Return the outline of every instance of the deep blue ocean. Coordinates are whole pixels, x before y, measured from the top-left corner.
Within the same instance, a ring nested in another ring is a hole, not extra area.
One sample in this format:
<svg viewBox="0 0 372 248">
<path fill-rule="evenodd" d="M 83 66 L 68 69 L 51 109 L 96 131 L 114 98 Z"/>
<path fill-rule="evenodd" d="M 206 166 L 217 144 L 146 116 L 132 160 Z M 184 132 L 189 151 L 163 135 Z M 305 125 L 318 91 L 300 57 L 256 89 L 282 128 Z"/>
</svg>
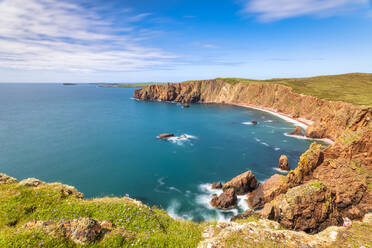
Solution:
<svg viewBox="0 0 372 248">
<path fill-rule="evenodd" d="M 284 133 L 294 129 L 294 125 L 268 113 L 237 106 L 206 104 L 192 104 L 190 108 L 183 109 L 179 104 L 137 101 L 132 98 L 135 88 L 100 88 L 95 85 L 85 85 L 65 86 L 61 84 L 0 84 L 0 172 L 21 179 L 33 177 L 49 182 L 57 181 L 74 186 L 88 198 L 108 195 L 117 196 L 129 195 L 149 205 L 156 205 L 165 209 L 172 215 L 199 221 L 209 219 L 224 219 L 248 207 L 241 198 L 238 209 L 222 212 L 209 208 L 208 203 L 212 192 L 207 184 L 221 180 L 226 181 L 247 170 L 252 170 L 258 180 L 262 182 L 275 173 L 280 155 L 284 153 L 288 156 L 291 168 L 295 168 L 300 155 L 306 150 L 312 141 L 285 136 Z M 178 136 L 186 134 L 187 138 L 183 140 L 160 140 L 156 138 L 157 134 L 171 132 Z M 256 126 L 248 124 L 254 119 L 260 123 Z"/>
</svg>

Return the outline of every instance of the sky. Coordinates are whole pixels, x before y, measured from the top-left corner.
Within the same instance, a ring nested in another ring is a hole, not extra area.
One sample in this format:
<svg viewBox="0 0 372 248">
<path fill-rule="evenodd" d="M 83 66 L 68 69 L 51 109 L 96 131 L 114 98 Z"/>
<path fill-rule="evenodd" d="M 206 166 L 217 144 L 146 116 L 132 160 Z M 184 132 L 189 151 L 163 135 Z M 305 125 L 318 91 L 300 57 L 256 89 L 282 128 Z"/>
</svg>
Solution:
<svg viewBox="0 0 372 248">
<path fill-rule="evenodd" d="M 238 77 L 260 79 L 283 77 L 299 77 L 357 72 L 372 72 L 372 0 L 185 0 L 0 0 L 0 82 L 171 82 L 222 77 Z"/>
</svg>

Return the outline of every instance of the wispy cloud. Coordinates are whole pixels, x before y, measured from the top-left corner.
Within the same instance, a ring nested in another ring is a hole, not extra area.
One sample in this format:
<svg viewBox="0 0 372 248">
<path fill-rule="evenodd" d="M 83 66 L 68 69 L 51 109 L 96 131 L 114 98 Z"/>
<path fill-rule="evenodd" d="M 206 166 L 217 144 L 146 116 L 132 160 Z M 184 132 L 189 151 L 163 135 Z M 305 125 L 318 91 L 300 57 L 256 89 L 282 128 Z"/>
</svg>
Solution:
<svg viewBox="0 0 372 248">
<path fill-rule="evenodd" d="M 119 71 L 137 70 L 167 65 L 175 56 L 168 54 L 161 50 L 140 45 L 141 40 L 150 38 L 152 30 L 148 31 L 137 29 L 135 24 L 151 14 L 147 13 L 133 14 L 129 17 L 130 10 L 124 9 L 119 13 L 126 15 L 118 26 L 109 15 L 103 15 L 93 8 L 89 9 L 74 3 L 62 2 L 58 0 L 2 0 L 0 4 L 0 67 L 7 68 L 34 70 L 60 70 L 83 71 L 94 71 L 98 70 Z"/>
<path fill-rule="evenodd" d="M 365 7 L 369 5 L 369 0 L 244 0 L 244 12 L 249 13 L 257 14 L 259 19 L 262 21 L 273 21 L 288 18 L 307 15 L 328 15 L 336 15 L 342 12 L 348 11 L 352 10 L 356 8 Z"/>
</svg>

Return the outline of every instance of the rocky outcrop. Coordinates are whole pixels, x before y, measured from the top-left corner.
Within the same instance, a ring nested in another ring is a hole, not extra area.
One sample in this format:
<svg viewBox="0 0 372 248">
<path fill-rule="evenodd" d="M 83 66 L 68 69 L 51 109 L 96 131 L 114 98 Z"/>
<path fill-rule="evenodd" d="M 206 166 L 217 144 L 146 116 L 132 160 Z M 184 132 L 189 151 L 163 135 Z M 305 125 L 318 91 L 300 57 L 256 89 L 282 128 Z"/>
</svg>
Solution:
<svg viewBox="0 0 372 248">
<path fill-rule="evenodd" d="M 33 178 L 27 178 L 29 179 L 25 179 L 19 182 L 18 185 L 20 186 L 33 187 L 37 187 L 45 184 L 45 183 L 37 179 Z"/>
<path fill-rule="evenodd" d="M 330 192 L 325 185 L 318 181 L 312 181 L 305 184 L 289 189 L 286 194 L 283 194 L 276 198 L 271 202 L 265 205 L 261 211 L 261 215 L 266 218 L 277 221 L 286 228 L 297 230 L 305 231 L 309 233 L 315 233 L 323 230 L 330 225 L 339 225 L 342 223 L 342 219 L 337 210 L 331 190 Z"/>
<path fill-rule="evenodd" d="M 9 184 L 18 183 L 18 180 L 14 178 L 4 174 L 0 174 L 0 185 L 3 184 Z"/>
<path fill-rule="evenodd" d="M 281 155 L 279 159 L 278 167 L 279 169 L 289 171 L 290 169 L 288 161 L 288 157 L 285 155 Z"/>
<path fill-rule="evenodd" d="M 223 190 L 225 191 L 231 188 L 233 188 L 238 195 L 243 195 L 250 192 L 254 190 L 258 187 L 258 182 L 252 172 L 253 171 L 248 171 L 246 172 L 241 174 L 229 181 L 223 185 Z"/>
<path fill-rule="evenodd" d="M 215 194 L 210 202 L 211 206 L 221 209 L 230 209 L 236 207 L 238 202 L 237 195 L 234 188 L 229 188 L 223 192 L 220 196 L 218 196 Z"/>
<path fill-rule="evenodd" d="M 68 238 L 77 243 L 83 244 L 92 242 L 96 240 L 100 237 L 102 228 L 98 222 L 90 218 L 79 218 L 81 219 L 77 219 L 69 221 L 59 224 L 59 228 L 63 235 Z"/>
<path fill-rule="evenodd" d="M 263 207 L 265 203 L 269 202 L 281 193 L 286 192 L 287 188 L 285 184 L 286 177 L 282 175 L 276 174 L 275 174 L 258 187 L 257 189 L 248 194 L 247 202 L 250 208 L 253 209 Z"/>
<path fill-rule="evenodd" d="M 223 186 L 221 182 L 217 182 L 212 184 L 211 183 L 211 188 L 214 189 L 222 189 Z"/>
<path fill-rule="evenodd" d="M 134 97 L 143 100 L 152 100 L 169 101 L 185 103 L 217 103 L 236 104 L 263 108 L 277 112 L 301 120 L 308 120 L 312 123 L 306 132 L 306 136 L 314 138 L 328 138 L 334 140 L 350 125 L 354 117 L 361 113 L 362 107 L 338 101 L 329 101 L 317 98 L 312 96 L 294 93 L 291 88 L 283 85 L 275 84 L 268 84 L 255 82 L 231 84 L 225 83 L 223 79 L 209 80 L 170 84 L 152 85 L 135 91 Z"/>
</svg>

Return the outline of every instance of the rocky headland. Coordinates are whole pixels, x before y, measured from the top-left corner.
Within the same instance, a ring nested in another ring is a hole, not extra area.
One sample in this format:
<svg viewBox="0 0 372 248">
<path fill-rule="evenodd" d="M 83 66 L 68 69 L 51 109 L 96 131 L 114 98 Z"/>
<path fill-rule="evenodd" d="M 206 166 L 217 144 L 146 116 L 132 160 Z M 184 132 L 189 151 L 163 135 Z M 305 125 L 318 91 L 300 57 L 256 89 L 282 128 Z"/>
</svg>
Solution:
<svg viewBox="0 0 372 248">
<path fill-rule="evenodd" d="M 329 101 L 312 96 L 293 92 L 290 87 L 277 84 L 268 84 L 255 82 L 230 84 L 221 79 L 149 86 L 135 91 L 134 97 L 141 100 L 178 102 L 185 103 L 211 103 L 232 104 L 269 110 L 297 120 L 307 126 L 304 136 L 311 138 L 324 138 L 332 140 L 333 144 L 326 148 L 314 142 L 310 147 L 301 157 L 296 169 L 290 171 L 287 176 L 275 175 L 262 184 L 240 192 L 243 187 L 237 188 L 231 187 L 231 181 L 223 186 L 224 194 L 231 197 L 233 204 L 235 195 L 231 192 L 225 193 L 227 189 L 234 189 L 236 194 L 247 194 L 247 201 L 254 212 L 249 211 L 242 219 L 254 216 L 275 221 L 285 228 L 310 233 L 318 233 L 330 226 L 341 226 L 344 222 L 344 218 L 355 220 L 362 220 L 364 216 L 372 211 L 372 108 L 339 101 Z M 293 134 L 302 135 L 301 128 L 297 127 Z M 215 196 L 217 202 L 219 196 Z"/>
</svg>

